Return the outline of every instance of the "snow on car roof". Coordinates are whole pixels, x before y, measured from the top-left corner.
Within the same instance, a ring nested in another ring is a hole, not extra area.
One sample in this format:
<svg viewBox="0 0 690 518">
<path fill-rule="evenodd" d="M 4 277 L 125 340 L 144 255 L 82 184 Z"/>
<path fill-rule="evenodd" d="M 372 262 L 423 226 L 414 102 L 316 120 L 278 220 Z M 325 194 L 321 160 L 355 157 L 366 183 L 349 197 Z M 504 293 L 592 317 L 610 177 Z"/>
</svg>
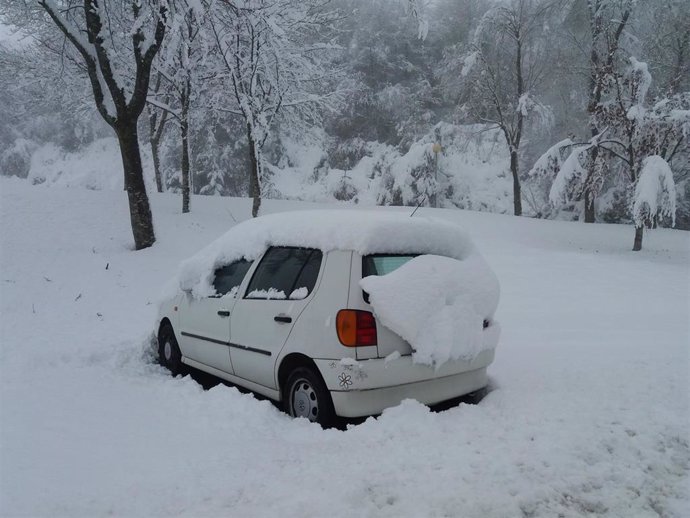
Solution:
<svg viewBox="0 0 690 518">
<path fill-rule="evenodd" d="M 468 235 L 458 226 L 449 222 L 433 218 L 378 211 L 340 210 L 311 210 L 279 213 L 259 217 L 239 223 L 218 239 L 181 264 L 178 276 L 179 287 L 200 298 L 213 293 L 212 283 L 215 269 L 238 259 L 255 260 L 270 246 L 293 246 L 319 249 L 325 252 L 333 250 L 353 250 L 363 255 L 375 253 L 419 253 L 440 255 L 463 260 L 473 252 L 474 247 Z"/>
</svg>

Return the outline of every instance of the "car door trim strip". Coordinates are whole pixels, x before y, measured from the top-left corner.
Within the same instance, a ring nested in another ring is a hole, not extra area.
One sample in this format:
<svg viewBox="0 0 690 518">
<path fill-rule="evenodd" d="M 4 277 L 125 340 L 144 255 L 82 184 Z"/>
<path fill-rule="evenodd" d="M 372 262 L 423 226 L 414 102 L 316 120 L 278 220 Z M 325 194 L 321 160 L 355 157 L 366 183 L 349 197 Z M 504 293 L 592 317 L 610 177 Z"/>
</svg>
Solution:
<svg viewBox="0 0 690 518">
<path fill-rule="evenodd" d="M 226 346 L 260 354 L 268 356 L 273 355 L 270 351 L 234 343 L 224 341 L 202 336 L 195 334 L 182 331 L 181 335 L 202 340 Z"/>
</svg>

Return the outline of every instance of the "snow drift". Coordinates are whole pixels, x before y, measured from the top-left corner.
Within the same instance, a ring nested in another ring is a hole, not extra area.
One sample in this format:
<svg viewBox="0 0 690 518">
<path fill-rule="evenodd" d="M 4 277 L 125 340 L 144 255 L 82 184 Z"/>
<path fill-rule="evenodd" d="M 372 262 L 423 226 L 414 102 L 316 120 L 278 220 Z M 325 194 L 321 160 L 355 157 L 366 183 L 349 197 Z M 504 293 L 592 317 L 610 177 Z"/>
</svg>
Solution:
<svg viewBox="0 0 690 518">
<path fill-rule="evenodd" d="M 178 196 L 154 193 L 151 198 L 158 240 L 152 248 L 133 253 L 126 194 L 121 191 L 95 191 L 31 185 L 27 180 L 0 178 L 0 505 L 1 516 L 236 516 L 302 518 L 460 516 L 481 518 L 579 516 L 687 518 L 690 501 L 688 486 L 689 445 L 688 300 L 689 233 L 665 228 L 649 234 L 646 250 L 630 253 L 628 225 L 590 225 L 499 216 L 480 212 L 422 210 L 464 226 L 501 279 L 502 350 L 489 370 L 494 390 L 477 405 L 461 404 L 438 414 L 411 400 L 343 431 L 325 430 L 281 413 L 270 403 L 221 384 L 205 392 L 191 377 L 172 378 L 163 368 L 142 359 L 142 348 L 156 315 L 152 296 L 182 261 L 227 230 L 228 213 L 250 215 L 251 200 L 195 196 L 190 214 L 180 214 Z M 309 207 L 306 203 L 267 200 L 267 213 Z M 319 480 L 318 491 L 305 486 L 305 480 Z"/>
</svg>

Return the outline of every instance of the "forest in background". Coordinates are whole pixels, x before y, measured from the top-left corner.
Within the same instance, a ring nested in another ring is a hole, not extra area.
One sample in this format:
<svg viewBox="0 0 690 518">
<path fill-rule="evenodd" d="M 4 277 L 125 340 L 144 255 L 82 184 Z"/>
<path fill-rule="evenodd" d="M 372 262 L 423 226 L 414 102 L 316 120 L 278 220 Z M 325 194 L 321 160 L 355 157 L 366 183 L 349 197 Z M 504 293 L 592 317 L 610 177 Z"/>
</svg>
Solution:
<svg viewBox="0 0 690 518">
<path fill-rule="evenodd" d="M 0 44 L 0 174 L 41 180 L 39 172 L 32 172 L 32 158 L 48 144 L 59 153 L 79 153 L 103 138 L 112 138 L 116 124 L 106 118 L 119 110 L 116 97 L 106 95 L 102 105 L 95 103 L 88 67 L 66 34 L 46 14 L 51 7 L 89 38 L 88 5 L 101 18 L 103 54 L 112 62 L 113 76 L 131 100 L 141 91 L 137 38 L 146 43 L 163 33 L 152 57 L 144 104 L 131 130 L 147 158 L 144 174 L 155 179 L 157 189 L 183 192 L 183 212 L 190 209 L 188 193 L 254 197 L 257 213 L 261 198 L 276 197 L 467 208 L 539 217 L 634 223 L 641 237 L 643 226 L 664 225 L 690 229 L 690 3 L 683 0 L 304 0 L 157 0 L 125 2 L 0 0 L 0 21 L 17 31 L 12 43 Z"/>
</svg>

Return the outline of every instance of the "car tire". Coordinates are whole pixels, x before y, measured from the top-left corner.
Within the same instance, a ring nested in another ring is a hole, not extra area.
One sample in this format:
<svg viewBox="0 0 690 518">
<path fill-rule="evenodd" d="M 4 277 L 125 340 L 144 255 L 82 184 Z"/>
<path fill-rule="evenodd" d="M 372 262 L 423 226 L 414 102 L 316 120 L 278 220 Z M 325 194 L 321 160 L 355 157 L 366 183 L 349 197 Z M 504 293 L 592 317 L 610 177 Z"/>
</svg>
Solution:
<svg viewBox="0 0 690 518">
<path fill-rule="evenodd" d="M 165 367 L 175 376 L 183 373 L 184 369 L 181 352 L 173 330 L 171 326 L 167 325 L 160 330 L 158 341 L 159 362 Z"/>
<path fill-rule="evenodd" d="M 302 366 L 295 368 L 288 377 L 283 392 L 284 408 L 286 412 L 293 417 L 303 417 L 318 423 L 323 427 L 328 427 L 334 422 L 335 414 L 332 399 L 330 393 L 320 375 L 311 368 Z"/>
</svg>

